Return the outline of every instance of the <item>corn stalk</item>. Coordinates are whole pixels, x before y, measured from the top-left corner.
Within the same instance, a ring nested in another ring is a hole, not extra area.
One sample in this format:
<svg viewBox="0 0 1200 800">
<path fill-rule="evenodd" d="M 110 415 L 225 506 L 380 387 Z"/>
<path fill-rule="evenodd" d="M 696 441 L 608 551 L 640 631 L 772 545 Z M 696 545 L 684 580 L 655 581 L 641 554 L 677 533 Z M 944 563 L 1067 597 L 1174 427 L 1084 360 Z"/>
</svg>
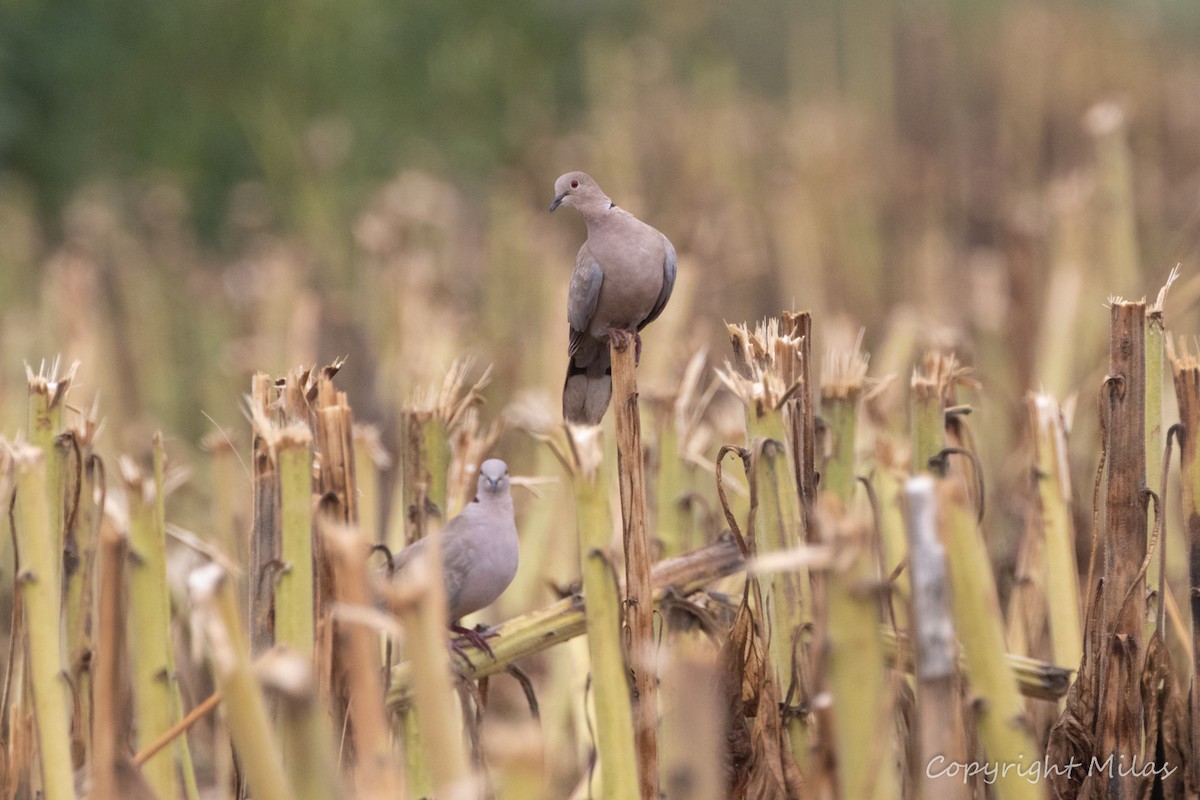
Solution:
<svg viewBox="0 0 1200 800">
<path fill-rule="evenodd" d="M 947 551 L 953 597 L 953 615 L 965 658 L 967 678 L 976 701 L 973 706 L 981 743 L 989 761 L 1014 767 L 1007 771 L 1002 770 L 993 787 L 999 800 L 1043 797 L 1040 788 L 1019 772 L 1019 768 L 1032 766 L 1039 758 L 1037 747 L 1024 725 L 1023 708 L 1016 676 L 1006 660 L 1004 625 L 988 555 L 968 499 L 958 481 L 947 479 L 938 486 L 939 526 Z"/>
<path fill-rule="evenodd" d="M 837 743 L 839 787 L 845 796 L 872 798 L 892 797 L 899 792 L 899 784 L 890 754 L 894 751 L 894 726 L 890 724 L 893 688 L 884 664 L 884 655 L 877 623 L 880 615 L 877 588 L 881 579 L 878 546 L 872 525 L 854 502 L 857 481 L 855 452 L 858 406 L 869 361 L 857 342 L 852 351 L 830 354 L 822 377 L 821 408 L 826 427 L 827 453 L 822 467 L 821 532 L 836 554 L 834 567 L 826 576 L 827 639 L 827 680 L 833 696 L 834 729 Z"/>
<path fill-rule="evenodd" d="M 3 459 L 9 462 L 0 473 L 13 472 L 19 498 L 14 529 L 21 563 L 17 580 L 23 600 L 28 642 L 29 681 L 32 693 L 43 794 L 47 800 L 75 799 L 71 754 L 70 715 L 61 641 L 61 586 L 59 582 L 61 550 L 55 547 L 57 540 L 52 525 L 52 504 L 48 503 L 49 479 L 44 450 L 31 446 L 16 446 Z"/>
<path fill-rule="evenodd" d="M 1039 532 L 1044 542 L 1044 587 L 1054 664 L 1077 665 L 1082 657 L 1082 632 L 1079 607 L 1079 586 L 1075 531 L 1071 510 L 1072 498 L 1065 426 L 1059 406 L 1050 395 L 1038 394 L 1029 398 L 1034 445 Z"/>
<path fill-rule="evenodd" d="M 957 643 L 951 610 L 944 548 L 938 537 L 938 513 L 934 481 L 928 474 L 909 479 L 905 487 L 905 503 L 912 590 L 912 618 L 914 622 L 916 643 L 914 648 L 915 674 L 918 683 L 917 700 L 918 777 L 922 787 L 922 796 L 944 800 L 966 800 L 971 795 L 967 783 L 948 775 L 946 770 L 932 768 L 966 762 L 966 743 L 957 678 Z"/>
<path fill-rule="evenodd" d="M 602 476 L 600 452 L 595 436 L 600 429 L 581 430 L 571 429 L 567 433 L 574 438 L 573 450 L 579 459 L 571 468 L 571 478 L 576 500 L 576 514 L 580 549 L 583 590 L 588 600 L 585 611 L 596 716 L 596 748 L 600 756 L 602 797 L 626 800 L 639 796 L 639 777 L 633 713 L 621 636 L 621 599 L 615 574 L 615 557 L 610 546 L 612 526 L 609 516 L 607 483 Z"/>
<path fill-rule="evenodd" d="M 280 549 L 283 571 L 279 578 L 275 599 L 275 637 L 277 642 L 287 646 L 303 657 L 311 658 L 314 650 L 314 579 L 312 469 L 311 432 L 306 425 L 294 425 L 270 433 L 269 439 L 271 451 L 276 463 L 280 489 Z"/>
<path fill-rule="evenodd" d="M 291 800 L 295 797 L 286 775 L 279 749 L 241 628 L 234 589 L 220 565 L 210 564 L 193 572 L 189 578 L 189 592 L 198 612 L 207 643 L 218 688 L 225 700 L 224 707 L 230 734 L 251 797 Z"/>
<path fill-rule="evenodd" d="M 288 780 L 295 791 L 295 800 L 337 800 L 345 796 L 332 754 L 332 734 L 328 727 L 328 721 L 318 703 L 311 658 L 294 653 L 284 645 L 271 650 L 260 662 L 257 671 L 264 689 L 277 712 L 283 761 Z M 402 788 L 392 797 L 403 800 Z"/>
<path fill-rule="evenodd" d="M 625 571 L 625 626 L 629 633 L 628 665 L 633 677 L 635 739 L 638 762 L 639 786 L 643 800 L 653 800 L 658 797 L 657 688 L 658 681 L 653 623 L 653 605 L 650 578 L 651 555 L 647 535 L 646 495 L 635 355 L 631 337 L 611 335 L 612 395 L 617 434 L 618 470 L 622 516 Z"/>
<path fill-rule="evenodd" d="M 1200 697 L 1200 360 L 1188 351 L 1186 341 L 1181 338 L 1179 351 L 1167 340 L 1168 353 L 1182 428 L 1179 438 L 1180 448 L 1182 509 L 1184 521 L 1188 557 L 1192 628 L 1191 632 L 1192 660 L 1191 693 L 1193 697 Z M 1190 764 L 1200 763 L 1200 714 L 1192 713 L 1190 717 Z"/>
<path fill-rule="evenodd" d="M 131 459 L 122 457 L 120 467 L 129 503 L 129 525 L 130 547 L 133 558 L 130 581 L 130 626 L 137 635 L 130 636 L 138 739 L 140 746 L 148 745 L 175 723 L 175 695 L 173 685 L 176 679 L 172 646 L 169 592 L 167 582 L 165 530 L 159 527 L 155 496 L 163 489 L 155 480 L 145 478 Z M 160 797 L 176 797 L 179 792 L 174 748 L 168 748 L 143 764 L 143 771 L 148 781 Z"/>
<path fill-rule="evenodd" d="M 1164 443 L 1163 414 L 1162 405 L 1164 378 L 1165 339 L 1164 308 L 1167 295 L 1179 272 L 1177 266 L 1171 272 L 1153 304 L 1147 307 L 1145 325 L 1146 419 L 1145 426 L 1145 460 L 1147 472 L 1147 488 L 1158 497 L 1160 506 L 1166 499 L 1162 473 L 1160 466 Z M 1166 599 L 1159 596 L 1161 566 L 1165 559 L 1165 551 L 1160 550 L 1159 557 L 1152 558 L 1148 565 L 1146 577 L 1147 601 L 1144 634 L 1147 641 L 1153 636 L 1165 608 Z M 1148 525 L 1153 526 L 1153 511 L 1148 508 Z"/>
<path fill-rule="evenodd" d="M 1099 701 L 1096 729 L 1097 753 L 1102 760 L 1112 755 L 1116 762 L 1141 752 L 1142 698 L 1131 676 L 1140 673 L 1143 652 L 1141 639 L 1145 609 L 1141 567 L 1147 548 L 1146 498 L 1143 493 L 1146 477 L 1145 428 L 1145 303 L 1116 301 L 1111 306 L 1110 353 L 1109 375 L 1104 384 L 1107 473 L 1103 551 L 1103 585 L 1099 609 L 1101 651 Z M 1129 774 L 1108 781 L 1109 794 L 1118 800 L 1133 796 L 1138 781 Z"/>
<path fill-rule="evenodd" d="M 119 762 L 126 756 L 119 744 L 127 740 L 124 709 L 129 707 L 128 682 L 124 677 L 127 671 L 125 570 L 128 554 L 128 539 L 106 521 L 101 528 L 97 567 L 99 575 L 96 649 L 94 658 L 93 683 L 95 690 L 91 735 L 93 743 L 92 764 L 93 796 L 97 798 L 113 798 L 122 796 L 119 790 L 122 771 Z"/>
<path fill-rule="evenodd" d="M 412 709 L 416 712 L 405 732 L 419 731 L 417 739 L 406 737 L 405 748 L 417 749 L 424 762 L 424 770 L 437 798 L 474 798 L 479 796 L 479 790 L 471 773 L 460 722 L 460 712 L 452 685 L 445 624 L 446 608 L 443 592 L 438 537 L 433 537 L 424 556 L 406 566 L 404 585 L 394 584 L 387 587 L 388 605 L 399 617 L 405 629 L 405 654 L 411 666 Z M 406 764 L 414 763 L 411 754 Z"/>
</svg>

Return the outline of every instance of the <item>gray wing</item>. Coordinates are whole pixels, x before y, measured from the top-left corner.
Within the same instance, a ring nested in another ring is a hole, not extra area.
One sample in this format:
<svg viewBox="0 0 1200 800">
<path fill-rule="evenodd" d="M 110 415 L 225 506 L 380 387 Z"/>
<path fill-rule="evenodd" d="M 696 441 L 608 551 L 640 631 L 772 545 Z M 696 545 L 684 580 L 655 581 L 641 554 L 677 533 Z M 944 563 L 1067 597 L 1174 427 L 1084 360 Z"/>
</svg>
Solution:
<svg viewBox="0 0 1200 800">
<path fill-rule="evenodd" d="M 395 573 L 399 573 L 419 554 L 423 554 L 427 549 L 429 537 L 425 537 L 407 546 L 392 556 L 392 568 Z M 462 537 L 461 533 L 465 530 L 466 521 L 461 514 L 448 521 L 435 535 L 441 537 L 443 544 L 443 562 L 446 558 L 445 550 L 452 545 L 446 544 Z"/>
<path fill-rule="evenodd" d="M 575 355 L 596 311 L 600 290 L 604 276 L 599 262 L 594 258 L 585 242 L 579 250 L 570 283 L 568 301 L 568 319 L 570 327 L 570 335 L 568 351 L 569 356 Z"/>
<path fill-rule="evenodd" d="M 470 537 L 460 535 L 446 538 L 443 542 L 443 574 L 446 604 L 452 622 L 456 622 L 458 618 L 471 612 L 458 609 L 463 593 L 471 579 L 472 568 L 475 562 L 474 545 Z"/>
<path fill-rule="evenodd" d="M 469 578 L 468 573 L 471 563 L 471 544 L 468 537 L 463 535 L 466 526 L 461 515 L 454 518 L 435 535 L 441 537 L 443 572 L 443 578 L 447 608 L 454 609 Z M 394 555 L 392 559 L 392 566 L 395 573 L 400 574 L 414 558 L 426 552 L 429 536 L 415 542 Z"/>
<path fill-rule="evenodd" d="M 427 545 L 427 539 L 423 538 L 407 546 L 392 556 L 391 564 L 392 570 L 396 573 L 400 573 L 413 559 L 416 555 L 424 553 Z"/>
<path fill-rule="evenodd" d="M 653 307 L 648 315 L 638 326 L 639 331 L 659 316 L 662 312 L 670 298 L 676 278 L 677 264 L 676 250 L 664 234 L 663 239 L 665 247 L 665 252 L 663 266 L 663 282 L 662 287 Z"/>
</svg>

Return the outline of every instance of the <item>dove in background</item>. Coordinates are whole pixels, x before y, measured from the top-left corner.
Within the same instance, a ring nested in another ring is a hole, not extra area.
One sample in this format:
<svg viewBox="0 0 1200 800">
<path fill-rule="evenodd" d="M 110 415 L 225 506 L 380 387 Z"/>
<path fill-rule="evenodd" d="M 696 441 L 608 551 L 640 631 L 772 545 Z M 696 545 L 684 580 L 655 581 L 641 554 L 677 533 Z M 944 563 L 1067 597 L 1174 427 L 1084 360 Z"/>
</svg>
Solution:
<svg viewBox="0 0 1200 800">
<path fill-rule="evenodd" d="M 480 631 L 462 627 L 458 622 L 465 616 L 488 606 L 499 598 L 515 577 L 518 566 L 518 540 L 507 465 L 500 459 L 489 459 L 480 464 L 476 498 L 434 535 L 440 537 L 447 616 L 451 629 L 491 655 L 491 650 Z M 430 539 L 426 537 L 410 545 L 394 555 L 391 561 L 392 570 L 403 580 L 403 570 L 415 557 L 425 553 Z"/>
</svg>

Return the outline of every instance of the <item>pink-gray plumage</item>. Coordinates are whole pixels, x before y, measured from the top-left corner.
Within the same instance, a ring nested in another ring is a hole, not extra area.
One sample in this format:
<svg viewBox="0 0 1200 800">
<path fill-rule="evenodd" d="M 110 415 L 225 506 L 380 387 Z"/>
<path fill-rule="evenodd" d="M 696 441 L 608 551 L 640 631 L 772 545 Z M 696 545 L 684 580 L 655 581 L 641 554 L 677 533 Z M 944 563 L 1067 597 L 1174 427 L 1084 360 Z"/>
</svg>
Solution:
<svg viewBox="0 0 1200 800">
<path fill-rule="evenodd" d="M 589 236 L 578 252 L 571 279 L 568 300 L 569 341 L 568 354 L 570 359 L 563 391 L 563 417 L 570 423 L 599 425 L 611 398 L 611 372 L 608 332 L 616 328 L 635 334 L 660 315 L 672 293 L 676 275 L 676 251 L 665 235 L 614 204 L 590 176 L 582 172 L 569 172 L 557 178 L 551 212 L 561 204 L 575 208 L 585 220 Z"/>
<path fill-rule="evenodd" d="M 480 464 L 476 498 L 436 534 L 441 540 L 444 582 L 448 621 L 453 624 L 465 616 L 486 607 L 498 599 L 515 577 L 518 565 L 518 540 L 507 465 L 499 459 L 490 459 Z M 402 576 L 403 569 L 414 557 L 425 552 L 429 541 L 425 537 L 393 555 L 392 568 Z"/>
</svg>

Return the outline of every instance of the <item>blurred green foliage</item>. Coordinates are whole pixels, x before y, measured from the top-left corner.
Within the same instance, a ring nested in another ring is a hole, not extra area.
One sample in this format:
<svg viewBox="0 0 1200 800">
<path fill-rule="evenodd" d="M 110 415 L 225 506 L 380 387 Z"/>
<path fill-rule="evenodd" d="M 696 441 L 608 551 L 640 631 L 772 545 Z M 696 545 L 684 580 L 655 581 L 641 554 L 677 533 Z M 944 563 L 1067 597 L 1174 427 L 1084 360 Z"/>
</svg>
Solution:
<svg viewBox="0 0 1200 800">
<path fill-rule="evenodd" d="M 581 95 L 580 40 L 593 33 L 624 37 L 639 27 L 638 4 L 622 0 L 581 3 L 541 0 L 525 3 L 362 0 L 199 0 L 88 2 L 31 0 L 5 3 L 0 12 L 0 164 L 33 185 L 44 210 L 55 210 L 81 182 L 98 178 L 135 178 L 153 170 L 166 171 L 189 191 L 204 229 L 211 231 L 231 185 L 241 179 L 265 177 L 279 192 L 288 192 L 299 174 L 336 168 L 346 185 L 375 184 L 405 162 L 464 173 L 509 159 L 531 127 L 549 124 L 556 109 L 578 104 Z"/>
<path fill-rule="evenodd" d="M 278 197 L 287 197 L 315 175 L 337 171 L 334 189 L 357 199 L 403 165 L 468 177 L 520 158 L 530 139 L 578 127 L 574 115 L 587 106 L 586 44 L 596 39 L 615 44 L 651 37 L 667 52 L 671 80 L 701 81 L 711 65 L 730 65 L 741 92 L 777 100 L 797 91 L 808 97 L 892 93 L 890 75 L 857 69 L 864 50 L 883 58 L 903 29 L 892 25 L 903 9 L 883 0 L 758 0 L 750 4 L 666 2 L 646 5 L 627 0 L 532 0 L 521 2 L 413 0 L 270 0 L 249 3 L 232 0 L 116 0 L 8 0 L 0 6 L 0 172 L 25 180 L 50 224 L 72 191 L 93 180 L 165 174 L 187 190 L 199 229 L 208 240 L 218 229 L 231 186 L 244 179 L 264 179 Z M 1125 14 L 1130 21 L 1187 43 L 1200 25 L 1198 7 L 1187 0 L 1115 0 L 1099 2 L 1027 4 Z M 909 18 L 945 18 L 963 45 L 995 26 L 1005 4 L 993 0 L 927 2 L 903 11 Z"/>
</svg>

